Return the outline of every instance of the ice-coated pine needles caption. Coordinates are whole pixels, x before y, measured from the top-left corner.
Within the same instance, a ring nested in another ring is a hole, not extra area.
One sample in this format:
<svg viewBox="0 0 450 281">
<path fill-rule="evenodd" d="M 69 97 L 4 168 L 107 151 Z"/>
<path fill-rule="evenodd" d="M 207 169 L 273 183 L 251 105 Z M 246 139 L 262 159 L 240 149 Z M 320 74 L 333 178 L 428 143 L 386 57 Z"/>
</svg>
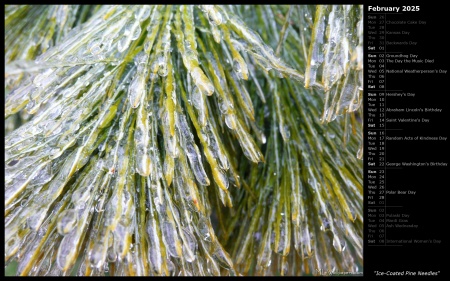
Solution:
<svg viewBox="0 0 450 281">
<path fill-rule="evenodd" d="M 363 50 L 362 7 L 350 5 L 251 6 L 185 5 L 104 6 L 76 5 L 42 6 L 6 5 L 5 13 L 5 263 L 16 265 L 15 275 L 144 275 L 148 276 L 259 275 L 318 275 L 324 271 L 361 272 L 363 239 L 362 140 Z"/>
</svg>

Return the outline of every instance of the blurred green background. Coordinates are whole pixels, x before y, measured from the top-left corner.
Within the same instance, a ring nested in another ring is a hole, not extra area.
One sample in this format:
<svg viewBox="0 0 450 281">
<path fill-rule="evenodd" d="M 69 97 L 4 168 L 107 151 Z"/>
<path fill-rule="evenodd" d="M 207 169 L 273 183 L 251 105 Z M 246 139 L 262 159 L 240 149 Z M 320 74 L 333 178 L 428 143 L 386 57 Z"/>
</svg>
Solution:
<svg viewBox="0 0 450 281">
<path fill-rule="evenodd" d="M 14 276 L 17 269 L 17 263 L 16 261 L 12 261 L 6 268 L 5 266 L 5 276 Z"/>
</svg>

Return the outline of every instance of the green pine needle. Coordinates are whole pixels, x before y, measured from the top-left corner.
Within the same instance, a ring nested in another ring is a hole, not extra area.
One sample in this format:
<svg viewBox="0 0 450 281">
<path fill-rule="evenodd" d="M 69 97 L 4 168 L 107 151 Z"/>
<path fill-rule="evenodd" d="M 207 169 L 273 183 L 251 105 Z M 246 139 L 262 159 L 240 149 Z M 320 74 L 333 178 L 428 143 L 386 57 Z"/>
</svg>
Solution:
<svg viewBox="0 0 450 281">
<path fill-rule="evenodd" d="M 363 31 L 361 6 L 224 6 L 210 5 L 80 6 L 74 5 L 44 6 L 8 5 L 5 11 L 5 262 L 17 262 L 16 275 L 174 275 L 319 275 L 322 271 L 361 272 L 363 235 L 362 140 Z"/>
</svg>

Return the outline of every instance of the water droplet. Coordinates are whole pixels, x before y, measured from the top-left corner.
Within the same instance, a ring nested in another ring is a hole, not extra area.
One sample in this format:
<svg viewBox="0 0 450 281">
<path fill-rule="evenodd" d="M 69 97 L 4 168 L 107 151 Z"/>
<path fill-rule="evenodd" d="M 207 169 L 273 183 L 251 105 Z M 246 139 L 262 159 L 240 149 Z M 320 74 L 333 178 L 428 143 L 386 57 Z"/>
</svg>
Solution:
<svg viewBox="0 0 450 281">
<path fill-rule="evenodd" d="M 262 133 L 261 136 L 261 140 L 262 144 L 265 144 L 267 140 L 265 134 Z"/>
<path fill-rule="evenodd" d="M 87 48 L 91 53 L 93 55 L 97 55 L 102 52 L 101 44 L 101 40 L 99 39 L 97 39 L 92 41 L 88 44 Z"/>
<path fill-rule="evenodd" d="M 120 52 L 124 52 L 128 47 L 130 43 L 130 42 L 127 37 L 124 37 L 120 39 L 118 43 L 118 51 Z"/>
<path fill-rule="evenodd" d="M 168 68 L 166 64 L 160 64 L 160 65 L 158 69 L 158 75 L 162 77 L 166 77 L 168 74 Z"/>
<path fill-rule="evenodd" d="M 213 25 L 218 25 L 222 24 L 223 20 L 222 14 L 216 11 L 215 11 L 213 7 L 211 7 L 208 12 L 208 16 L 209 22 Z"/>
<path fill-rule="evenodd" d="M 234 114 L 226 114 L 225 117 L 225 122 L 228 127 L 233 130 L 237 129 L 236 128 L 236 118 Z"/>
<path fill-rule="evenodd" d="M 143 75 L 137 75 L 130 84 L 128 92 L 128 97 L 130 101 L 132 108 L 136 108 L 140 105 L 142 95 L 144 95 L 146 86 L 145 83 L 145 79 Z"/>
<path fill-rule="evenodd" d="M 140 34 L 141 34 L 141 29 L 140 25 L 137 25 L 133 33 L 130 38 L 130 40 L 134 41 L 134 40 L 138 39 Z"/>
<path fill-rule="evenodd" d="M 113 246 L 112 246 L 108 248 L 107 253 L 107 258 L 108 262 L 114 263 L 116 261 L 117 257 L 117 255 L 116 254 Z"/>
<path fill-rule="evenodd" d="M 15 233 L 5 244 L 5 257 L 9 257 L 15 253 L 19 247 L 21 241 L 17 233 Z"/>
<path fill-rule="evenodd" d="M 25 207 L 28 203 L 28 201 L 26 200 L 21 200 L 20 202 L 20 206 L 23 207 Z"/>
<path fill-rule="evenodd" d="M 43 215 L 42 213 L 37 213 L 27 218 L 27 224 L 30 229 L 37 231 L 41 224 L 43 220 L 43 216 L 46 214 Z"/>
<path fill-rule="evenodd" d="M 214 39 L 216 43 L 220 44 L 222 35 L 221 34 L 220 30 L 217 27 L 213 26 L 212 27 L 212 34 Z"/>
<path fill-rule="evenodd" d="M 183 250 L 184 258 L 185 258 L 187 262 L 191 262 L 195 260 L 195 256 L 197 248 L 197 242 L 193 234 L 186 228 L 184 228 L 183 231 L 184 236 L 186 240 L 184 244 L 183 245 Z"/>
<path fill-rule="evenodd" d="M 319 228 L 323 231 L 327 231 L 330 230 L 330 224 L 327 218 L 323 218 L 321 227 Z"/>
<path fill-rule="evenodd" d="M 171 223 L 167 221 L 163 223 L 163 232 L 164 238 L 166 242 L 167 249 L 170 255 L 174 257 L 179 257 L 180 255 L 179 250 L 180 252 L 180 243 L 178 239 L 178 236 L 176 232 L 175 226 Z"/>
<path fill-rule="evenodd" d="M 346 242 L 343 240 L 342 239 L 339 243 L 339 238 L 336 237 L 336 235 L 333 239 L 333 247 L 339 252 L 343 252 L 346 248 Z"/>
<path fill-rule="evenodd" d="M 192 91 L 191 98 L 192 99 L 190 99 L 193 105 L 196 109 L 201 110 L 203 109 L 203 101 L 202 94 L 198 87 L 196 85 Z"/>
<path fill-rule="evenodd" d="M 172 274 L 174 273 L 176 268 L 175 267 L 174 263 L 169 259 L 166 260 L 168 270 L 169 270 L 170 275 L 174 275 Z"/>
<path fill-rule="evenodd" d="M 41 168 L 40 172 L 36 174 L 36 176 L 32 178 L 33 184 L 39 185 L 42 185 L 46 183 L 52 179 L 53 175 L 51 171 L 51 164 L 49 164 Z M 51 154 L 53 150 L 48 153 Z M 57 149 L 58 151 L 59 153 L 59 149 Z"/>
<path fill-rule="evenodd" d="M 198 223 L 198 229 L 203 239 L 204 240 L 209 242 L 213 242 L 212 241 L 209 231 L 207 219 L 203 217 L 201 217 Z"/>
<path fill-rule="evenodd" d="M 290 137 L 290 130 L 288 125 L 286 125 L 288 124 L 284 125 L 283 129 L 284 133 L 283 134 L 285 138 L 285 140 L 289 139 Z"/>
<path fill-rule="evenodd" d="M 141 64 L 145 64 L 147 63 L 148 55 L 145 53 L 141 51 L 140 53 L 135 56 L 134 61 L 136 66 L 139 66 Z"/>
<path fill-rule="evenodd" d="M 91 250 L 89 254 L 89 261 L 92 267 L 96 268 L 100 268 L 104 263 L 104 256 L 103 249 L 104 247 L 102 243 L 97 242 Z"/>
<path fill-rule="evenodd" d="M 151 51 L 149 49 L 151 45 L 151 42 L 150 41 L 146 41 L 144 45 L 144 50 L 147 54 L 148 53 Z"/>
<path fill-rule="evenodd" d="M 48 84 L 54 80 L 52 80 L 54 76 L 55 75 L 52 75 L 54 71 L 54 69 L 48 69 L 42 73 L 35 76 L 35 77 L 33 80 L 33 84 L 37 86 L 38 87 L 44 87 L 48 85 Z"/>
<path fill-rule="evenodd" d="M 363 152 L 364 148 L 363 145 L 361 145 L 358 150 L 357 153 L 357 157 L 358 159 L 362 159 L 363 157 Z"/>
<path fill-rule="evenodd" d="M 144 10 L 142 15 L 139 19 L 141 22 L 147 19 L 150 15 L 150 10 L 151 10 L 149 6 L 144 6 L 143 8 Z M 139 14 L 135 13 L 135 17 Z"/>
<path fill-rule="evenodd" d="M 233 62 L 233 68 L 239 78 L 242 79 L 242 70 L 241 65 L 238 60 L 234 59 Z"/>
<path fill-rule="evenodd" d="M 27 112 L 30 113 L 34 110 L 33 109 L 36 105 L 36 101 L 32 99 L 28 102 L 28 103 L 26 107 Z"/>
</svg>

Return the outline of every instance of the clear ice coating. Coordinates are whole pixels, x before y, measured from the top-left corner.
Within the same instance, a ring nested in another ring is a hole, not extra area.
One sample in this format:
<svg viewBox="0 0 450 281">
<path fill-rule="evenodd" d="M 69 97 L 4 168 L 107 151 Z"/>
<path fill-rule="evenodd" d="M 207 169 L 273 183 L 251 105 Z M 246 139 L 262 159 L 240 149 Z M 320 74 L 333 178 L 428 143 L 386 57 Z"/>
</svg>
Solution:
<svg viewBox="0 0 450 281">
<path fill-rule="evenodd" d="M 324 57 L 322 50 L 323 48 L 326 24 L 325 19 L 327 18 L 323 15 L 326 13 L 326 6 L 321 6 L 316 10 L 315 21 L 311 37 L 312 44 L 311 44 L 308 56 L 308 64 L 305 73 L 305 87 L 308 87 L 316 82 L 317 71 L 320 65 L 322 64 Z"/>
<path fill-rule="evenodd" d="M 129 86 L 128 95 L 131 104 L 133 108 L 137 108 L 139 105 L 141 101 L 142 97 L 146 95 L 145 73 L 146 72 L 142 71 L 138 73 L 137 74 L 130 84 Z"/>
<path fill-rule="evenodd" d="M 353 268 L 362 261 L 362 179 L 360 161 L 362 157 L 363 33 L 362 6 L 341 5 L 293 6 L 144 5 L 81 6 L 77 5 L 44 6 L 6 5 L 5 11 L 5 90 L 5 262 L 18 261 L 18 275 L 129 275 L 248 275 L 251 267 L 255 275 L 302 275 L 312 268 Z"/>
<path fill-rule="evenodd" d="M 76 224 L 78 219 L 78 215 L 77 210 L 73 209 L 69 209 L 61 213 L 58 218 L 57 228 L 59 233 L 62 235 L 64 235 L 72 231 Z"/>
<path fill-rule="evenodd" d="M 181 135 L 182 146 L 188 158 L 193 172 L 198 182 L 202 185 L 209 185 L 210 182 L 206 174 L 202 163 L 202 159 L 197 146 L 194 142 L 194 140 L 187 123 L 186 118 L 182 113 L 178 114 L 178 119 L 177 126 Z"/>
</svg>

